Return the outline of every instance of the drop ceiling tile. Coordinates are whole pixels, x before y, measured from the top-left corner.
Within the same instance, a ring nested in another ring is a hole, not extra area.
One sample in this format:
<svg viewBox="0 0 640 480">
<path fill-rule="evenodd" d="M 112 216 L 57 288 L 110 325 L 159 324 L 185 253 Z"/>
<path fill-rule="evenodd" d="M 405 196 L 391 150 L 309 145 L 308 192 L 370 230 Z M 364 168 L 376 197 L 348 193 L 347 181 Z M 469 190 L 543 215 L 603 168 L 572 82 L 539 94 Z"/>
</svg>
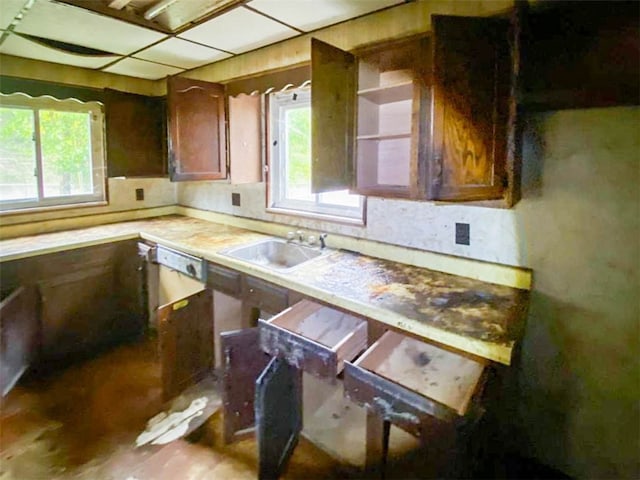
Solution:
<svg viewBox="0 0 640 480">
<path fill-rule="evenodd" d="M 227 58 L 231 56 L 229 53 L 207 47 L 185 40 L 177 38 L 170 38 L 144 50 L 134 55 L 137 58 L 159 62 L 165 64 L 188 69 L 193 68 Z"/>
<path fill-rule="evenodd" d="M 20 11 L 25 4 L 25 0 L 1 0 L 0 11 L 0 28 L 7 28 L 11 23 L 15 17 Z"/>
<path fill-rule="evenodd" d="M 180 37 L 234 53 L 241 53 L 297 35 L 299 32 L 243 7 L 239 7 L 180 34 Z"/>
<path fill-rule="evenodd" d="M 99 68 L 121 57 L 117 55 L 99 56 L 94 56 L 75 54 L 70 53 L 50 47 L 15 34 L 10 34 L 4 42 L 0 46 L 0 53 L 45 61 L 94 69 Z"/>
<path fill-rule="evenodd" d="M 65 4 L 51 2 L 44 0 L 38 0 L 28 12 L 17 26 L 15 31 L 100 50 L 122 54 L 128 54 L 167 37 L 163 34 L 118 20 L 109 18 L 86 10 Z"/>
<path fill-rule="evenodd" d="M 361 0 L 357 1 L 351 0 L 253 0 L 247 5 L 253 8 L 296 28 L 306 31 L 310 31 L 333 24 L 403 2 L 403 0 Z"/>
<path fill-rule="evenodd" d="M 173 75 L 182 72 L 183 69 L 172 67 L 134 58 L 124 58 L 124 59 L 105 69 L 102 71 L 123 75 L 154 80 L 160 79 L 169 75 Z"/>
</svg>

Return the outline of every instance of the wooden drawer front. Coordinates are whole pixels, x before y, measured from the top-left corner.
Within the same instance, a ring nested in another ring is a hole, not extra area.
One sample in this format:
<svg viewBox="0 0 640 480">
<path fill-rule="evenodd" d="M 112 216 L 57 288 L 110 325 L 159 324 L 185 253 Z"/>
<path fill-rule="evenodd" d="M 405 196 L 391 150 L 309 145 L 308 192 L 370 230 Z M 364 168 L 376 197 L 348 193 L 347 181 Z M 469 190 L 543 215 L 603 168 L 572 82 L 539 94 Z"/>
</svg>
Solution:
<svg viewBox="0 0 640 480">
<path fill-rule="evenodd" d="M 365 321 L 307 300 L 304 300 L 269 320 L 259 320 L 261 349 L 271 355 L 283 357 L 292 365 L 321 378 L 335 378 L 343 369 L 345 360 L 351 360 L 366 347 L 367 335 L 367 325 Z"/>
<path fill-rule="evenodd" d="M 207 268 L 207 286 L 212 289 L 233 296 L 237 297 L 241 295 L 241 273 L 215 265 L 209 264 Z"/>
<path fill-rule="evenodd" d="M 250 305 L 264 311 L 272 314 L 280 312 L 288 307 L 288 290 L 252 277 L 246 277 L 246 282 L 245 301 Z"/>
<path fill-rule="evenodd" d="M 346 362 L 344 380 L 345 395 L 354 402 L 372 409 L 383 418 L 415 435 L 420 436 L 421 425 L 427 424 L 434 417 L 445 421 L 460 422 L 470 410 L 472 398 L 480 393 L 484 382 L 484 365 L 462 356 L 393 332 L 387 332 L 354 363 Z"/>
<path fill-rule="evenodd" d="M 156 251 L 157 261 L 160 264 L 166 266 L 191 277 L 201 282 L 206 282 L 206 264 L 205 260 L 177 251 L 162 246 L 158 246 Z"/>
</svg>

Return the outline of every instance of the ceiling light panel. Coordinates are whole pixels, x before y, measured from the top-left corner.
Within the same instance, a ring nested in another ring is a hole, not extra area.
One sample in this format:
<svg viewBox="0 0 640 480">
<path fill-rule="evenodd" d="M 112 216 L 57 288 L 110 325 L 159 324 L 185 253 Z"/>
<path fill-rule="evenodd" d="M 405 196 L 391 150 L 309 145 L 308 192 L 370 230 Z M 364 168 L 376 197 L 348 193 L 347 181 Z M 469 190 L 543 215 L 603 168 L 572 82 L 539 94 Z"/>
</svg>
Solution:
<svg viewBox="0 0 640 480">
<path fill-rule="evenodd" d="M 163 41 L 136 54 L 135 57 L 146 60 L 158 62 L 165 64 L 188 69 L 193 68 L 227 58 L 231 56 L 231 54 L 207 47 L 185 40 L 177 38 L 172 38 L 167 40 Z"/>
<path fill-rule="evenodd" d="M 356 17 L 390 6 L 403 3 L 403 0 L 361 0 L 357 1 L 351 0 L 253 0 L 247 5 L 285 23 L 304 31 L 310 31 Z"/>
<path fill-rule="evenodd" d="M 103 70 L 106 72 L 135 77 L 155 80 L 159 79 L 182 72 L 183 70 L 178 68 L 172 67 L 134 58 L 126 58 Z"/>
<path fill-rule="evenodd" d="M 297 31 L 243 7 L 239 7 L 180 34 L 178 36 L 220 49 L 239 54 L 251 50 L 298 35 Z"/>
<path fill-rule="evenodd" d="M 128 54 L 147 46 L 166 37 L 164 34 L 118 20 L 110 18 L 79 8 L 64 4 L 39 0 L 32 7 L 17 26 L 16 31 L 41 37 L 121 54 Z"/>
<path fill-rule="evenodd" d="M 68 53 L 19 36 L 11 33 L 4 42 L 0 45 L 0 53 L 39 60 L 50 62 L 95 69 L 114 61 L 120 57 L 116 55 L 102 56 L 91 56 Z"/>
<path fill-rule="evenodd" d="M 5 29 L 11 24 L 15 17 L 21 10 L 25 4 L 25 0 L 0 0 L 1 3 L 0 8 L 0 28 Z"/>
</svg>

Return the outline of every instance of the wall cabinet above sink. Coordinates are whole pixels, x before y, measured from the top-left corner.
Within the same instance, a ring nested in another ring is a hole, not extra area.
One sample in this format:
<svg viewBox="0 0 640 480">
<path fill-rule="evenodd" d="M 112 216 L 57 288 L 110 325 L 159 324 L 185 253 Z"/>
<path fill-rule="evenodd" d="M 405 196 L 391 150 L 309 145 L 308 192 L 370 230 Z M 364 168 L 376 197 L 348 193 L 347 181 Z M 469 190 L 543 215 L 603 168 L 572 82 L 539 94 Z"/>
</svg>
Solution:
<svg viewBox="0 0 640 480">
<path fill-rule="evenodd" d="M 504 200 L 506 207 L 517 202 L 519 186 L 515 91 L 518 69 L 519 27 L 518 15 L 515 10 L 510 19 L 433 15 L 433 32 L 430 36 L 377 46 L 351 54 L 316 40 L 312 40 L 312 99 L 313 121 L 312 182 L 316 192 L 348 188 L 357 193 L 376 196 L 451 201 Z"/>
</svg>

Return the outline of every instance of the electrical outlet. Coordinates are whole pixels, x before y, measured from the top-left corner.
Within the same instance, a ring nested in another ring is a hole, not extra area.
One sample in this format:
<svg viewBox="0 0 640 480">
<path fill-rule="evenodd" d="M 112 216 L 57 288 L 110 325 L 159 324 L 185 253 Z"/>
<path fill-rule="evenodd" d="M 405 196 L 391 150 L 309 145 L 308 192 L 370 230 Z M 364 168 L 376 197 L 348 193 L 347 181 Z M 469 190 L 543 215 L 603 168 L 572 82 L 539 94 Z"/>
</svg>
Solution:
<svg viewBox="0 0 640 480">
<path fill-rule="evenodd" d="M 455 223 L 455 243 L 462 245 L 470 245 L 470 225 L 467 223 Z"/>
<path fill-rule="evenodd" d="M 241 206 L 241 198 L 240 193 L 232 193 L 232 205 L 237 207 Z"/>
<path fill-rule="evenodd" d="M 139 201 L 145 200 L 144 199 L 144 189 L 142 188 L 137 188 L 135 191 L 136 200 Z"/>
</svg>

